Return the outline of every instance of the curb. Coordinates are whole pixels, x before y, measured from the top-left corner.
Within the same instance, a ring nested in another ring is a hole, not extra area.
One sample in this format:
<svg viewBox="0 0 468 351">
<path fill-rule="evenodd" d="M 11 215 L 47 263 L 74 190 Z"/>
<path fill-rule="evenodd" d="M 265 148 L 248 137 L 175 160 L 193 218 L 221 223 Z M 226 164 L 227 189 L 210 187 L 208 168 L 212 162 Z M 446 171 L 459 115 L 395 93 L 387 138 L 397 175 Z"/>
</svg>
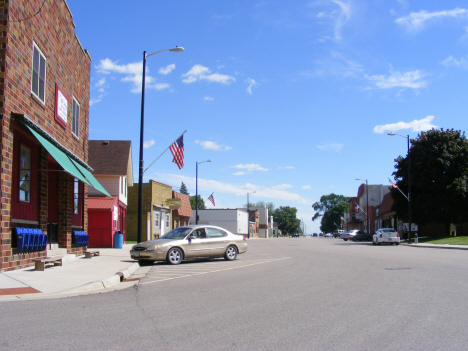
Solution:
<svg viewBox="0 0 468 351">
<path fill-rule="evenodd" d="M 447 249 L 464 250 L 468 250 L 468 246 L 464 247 L 464 246 L 457 245 L 457 246 L 445 244 L 446 245 L 427 244 L 420 243 L 416 244 L 414 243 L 410 244 L 406 243 L 400 243 L 402 244 L 409 247 L 431 248 L 440 249 Z"/>
<path fill-rule="evenodd" d="M 69 294 L 85 292 L 107 288 L 117 285 L 136 271 L 139 267 L 139 263 L 133 263 L 125 268 L 110 276 L 103 279 L 92 282 L 73 288 L 55 293 L 53 294 Z"/>
</svg>

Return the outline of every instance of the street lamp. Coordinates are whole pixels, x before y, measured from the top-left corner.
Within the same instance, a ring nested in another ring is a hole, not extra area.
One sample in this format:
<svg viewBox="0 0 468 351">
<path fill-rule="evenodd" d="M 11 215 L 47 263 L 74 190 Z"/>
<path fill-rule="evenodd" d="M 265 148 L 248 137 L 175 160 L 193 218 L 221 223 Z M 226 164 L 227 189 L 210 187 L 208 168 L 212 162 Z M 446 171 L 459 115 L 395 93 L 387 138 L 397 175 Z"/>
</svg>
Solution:
<svg viewBox="0 0 468 351">
<path fill-rule="evenodd" d="M 369 234 L 370 230 L 369 213 L 368 193 L 368 181 L 367 179 L 357 179 L 355 180 L 360 180 L 364 181 L 365 180 L 366 184 L 366 198 L 367 205 L 366 203 L 367 211 L 366 215 L 367 219 L 367 234 Z"/>
<path fill-rule="evenodd" d="M 255 192 L 257 191 L 252 191 L 254 192 L 247 193 L 247 207 L 248 223 L 248 237 L 250 240 L 250 224 L 249 207 L 249 194 L 257 193 Z"/>
<path fill-rule="evenodd" d="M 198 223 L 198 164 L 200 164 L 206 162 L 212 162 L 212 160 L 210 158 L 209 160 L 198 162 L 196 162 L 196 200 L 195 198 L 196 206 L 196 219 L 195 221 L 197 225 Z"/>
<path fill-rule="evenodd" d="M 408 227 L 409 225 L 408 232 L 408 243 L 411 243 L 411 182 L 410 163 L 411 165 L 410 158 L 410 140 L 409 135 L 406 136 L 391 132 L 387 135 L 394 136 L 396 135 L 407 139 L 408 164 L 408 197 L 407 195 L 408 201 Z"/>
<path fill-rule="evenodd" d="M 142 238 L 142 212 L 143 190 L 143 143 L 144 121 L 144 107 L 145 85 L 146 58 L 165 51 L 174 52 L 180 52 L 184 51 L 184 47 L 174 47 L 176 48 L 167 49 L 156 52 L 146 56 L 146 51 L 143 52 L 142 92 L 141 111 L 140 137 L 139 163 L 139 180 L 138 203 L 138 211 L 137 234 L 137 243 L 140 243 Z"/>
</svg>

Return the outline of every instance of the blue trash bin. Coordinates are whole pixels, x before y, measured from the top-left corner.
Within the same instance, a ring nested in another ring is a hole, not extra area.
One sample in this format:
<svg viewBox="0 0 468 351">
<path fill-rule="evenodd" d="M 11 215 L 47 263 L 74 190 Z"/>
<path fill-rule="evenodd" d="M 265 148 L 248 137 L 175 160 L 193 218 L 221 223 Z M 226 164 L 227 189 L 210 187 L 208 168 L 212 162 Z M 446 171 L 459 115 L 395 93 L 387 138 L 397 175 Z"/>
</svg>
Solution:
<svg viewBox="0 0 468 351">
<path fill-rule="evenodd" d="M 116 231 L 114 234 L 113 244 L 113 248 L 123 249 L 123 235 L 120 231 Z"/>
</svg>

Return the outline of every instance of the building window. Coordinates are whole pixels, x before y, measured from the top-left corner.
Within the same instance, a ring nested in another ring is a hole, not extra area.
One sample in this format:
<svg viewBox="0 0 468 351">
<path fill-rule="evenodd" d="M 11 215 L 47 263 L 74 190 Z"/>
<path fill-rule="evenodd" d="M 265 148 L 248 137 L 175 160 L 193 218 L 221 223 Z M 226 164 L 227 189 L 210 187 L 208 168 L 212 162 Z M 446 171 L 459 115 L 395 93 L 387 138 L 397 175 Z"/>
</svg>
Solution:
<svg viewBox="0 0 468 351">
<path fill-rule="evenodd" d="M 166 215 L 166 227 L 169 228 L 170 226 L 170 215 L 168 212 Z"/>
<path fill-rule="evenodd" d="M 72 218 L 72 226 L 83 226 L 83 217 L 84 195 L 84 184 L 77 179 L 73 177 L 73 202 L 72 207 L 73 205 Z"/>
<path fill-rule="evenodd" d="M 73 195 L 73 212 L 75 215 L 79 214 L 79 182 L 77 178 L 74 178 Z"/>
<path fill-rule="evenodd" d="M 41 102 L 45 104 L 45 92 L 46 70 L 46 58 L 35 44 L 33 44 L 33 58 L 32 75 L 31 90 L 34 96 L 36 96 Z"/>
<path fill-rule="evenodd" d="M 31 197 L 30 198 L 31 192 L 30 194 L 31 188 L 31 150 L 30 150 L 23 146 L 21 146 L 20 157 L 20 162 L 19 193 L 19 201 L 30 203 Z"/>
<path fill-rule="evenodd" d="M 73 98 L 72 113 L 72 131 L 75 136 L 79 137 L 79 120 L 80 110 L 80 106 L 77 101 Z"/>
<path fill-rule="evenodd" d="M 154 215 L 154 226 L 157 228 L 159 228 L 159 213 L 155 212 Z"/>
</svg>

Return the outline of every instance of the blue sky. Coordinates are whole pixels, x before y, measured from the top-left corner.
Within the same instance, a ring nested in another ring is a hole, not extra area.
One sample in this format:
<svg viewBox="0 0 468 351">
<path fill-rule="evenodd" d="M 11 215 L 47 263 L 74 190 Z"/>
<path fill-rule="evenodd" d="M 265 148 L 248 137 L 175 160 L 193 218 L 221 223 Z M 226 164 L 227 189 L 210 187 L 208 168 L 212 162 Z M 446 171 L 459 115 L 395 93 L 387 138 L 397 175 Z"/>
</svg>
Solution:
<svg viewBox="0 0 468 351">
<path fill-rule="evenodd" d="M 92 58 L 89 139 L 132 140 L 134 180 L 138 181 L 138 172 L 142 63 L 143 51 L 150 53 L 178 46 L 186 48 L 182 53 L 162 52 L 147 59 L 144 149 L 145 168 L 185 130 L 185 167 L 179 171 L 168 150 L 145 174 L 144 181 L 153 179 L 173 186 L 177 191 L 183 181 L 194 195 L 196 162 L 212 159 L 212 163 L 199 164 L 198 193 L 206 200 L 212 192 L 218 208 L 242 207 L 247 201 L 247 192 L 251 192 L 250 201 L 272 202 L 277 206 L 295 206 L 309 233 L 319 231 L 319 221 L 312 222 L 312 204 L 323 195 L 333 193 L 355 197 L 360 183 L 356 178 L 368 179 L 368 184 L 386 184 L 394 169 L 394 159 L 408 151 L 405 138 L 386 136 L 390 131 L 416 138 L 419 132 L 434 128 L 467 129 L 468 35 L 468 5 L 465 1 L 441 0 L 430 1 L 394 0 L 240 1 L 113 1 L 66 0 L 73 14 L 77 36 Z M 207 200 L 207 209 L 214 206 Z"/>
</svg>

